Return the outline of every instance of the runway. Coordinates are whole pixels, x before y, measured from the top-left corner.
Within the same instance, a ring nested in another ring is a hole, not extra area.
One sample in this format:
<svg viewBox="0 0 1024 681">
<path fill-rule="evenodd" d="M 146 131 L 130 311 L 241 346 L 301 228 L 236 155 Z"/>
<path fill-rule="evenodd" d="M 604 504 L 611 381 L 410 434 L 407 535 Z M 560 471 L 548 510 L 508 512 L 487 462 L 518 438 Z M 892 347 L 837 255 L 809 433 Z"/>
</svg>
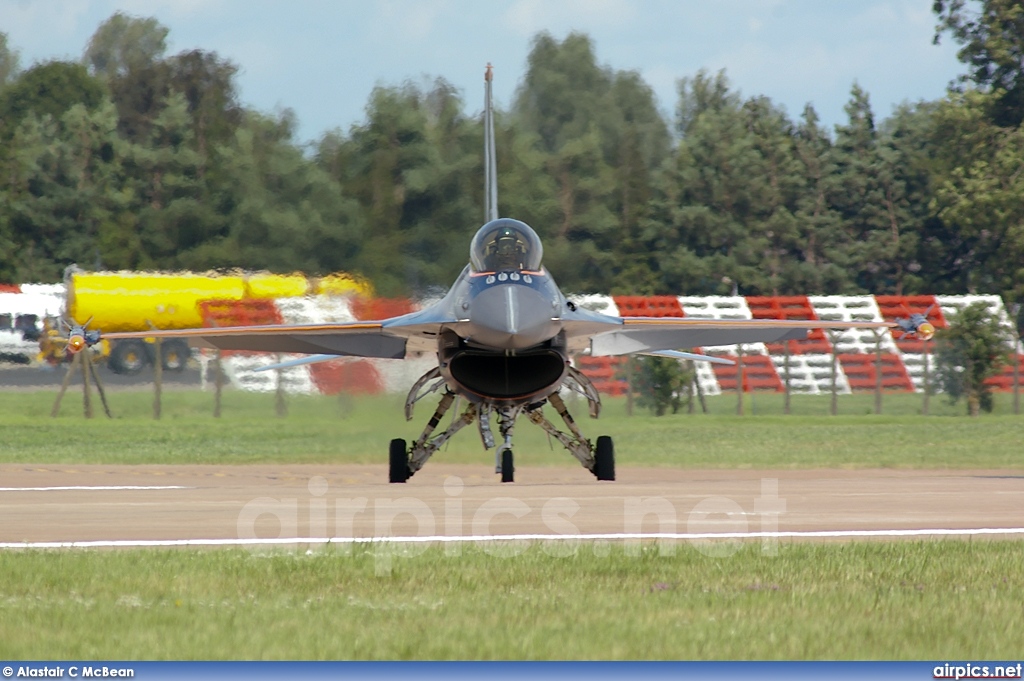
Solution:
<svg viewBox="0 0 1024 681">
<path fill-rule="evenodd" d="M 1024 536 L 1024 472 L 1010 470 L 685 470 L 658 468 L 620 468 L 616 483 L 597 482 L 583 468 L 517 468 L 515 484 L 501 484 L 485 466 L 430 464 L 404 485 L 387 485 L 385 466 L 274 465 L 242 466 L 80 466 L 0 464 L 0 547 L 9 548 L 53 543 L 92 542 L 102 545 L 133 545 L 142 542 L 207 545 L 365 539 L 391 537 L 405 541 L 513 537 L 764 537 L 832 539 L 938 536 Z"/>
</svg>

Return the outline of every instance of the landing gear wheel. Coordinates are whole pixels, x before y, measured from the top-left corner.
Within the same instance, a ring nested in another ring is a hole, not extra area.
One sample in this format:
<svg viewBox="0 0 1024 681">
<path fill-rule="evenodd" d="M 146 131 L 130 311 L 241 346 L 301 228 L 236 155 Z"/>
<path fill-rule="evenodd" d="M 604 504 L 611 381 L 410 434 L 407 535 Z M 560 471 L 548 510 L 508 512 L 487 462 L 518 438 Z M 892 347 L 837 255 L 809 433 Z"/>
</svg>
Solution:
<svg viewBox="0 0 1024 681">
<path fill-rule="evenodd" d="M 501 463 L 501 483 L 509 483 L 514 482 L 514 459 L 512 449 L 506 449 L 502 452 Z"/>
<path fill-rule="evenodd" d="M 593 472 L 598 481 L 615 481 L 615 473 L 614 446 L 611 437 L 605 436 L 598 437 L 595 449 L 595 459 Z"/>
<path fill-rule="evenodd" d="M 389 460 L 389 483 L 405 483 L 411 476 L 409 468 L 409 460 L 406 448 L 406 441 L 403 439 L 394 439 L 390 441 Z"/>
</svg>

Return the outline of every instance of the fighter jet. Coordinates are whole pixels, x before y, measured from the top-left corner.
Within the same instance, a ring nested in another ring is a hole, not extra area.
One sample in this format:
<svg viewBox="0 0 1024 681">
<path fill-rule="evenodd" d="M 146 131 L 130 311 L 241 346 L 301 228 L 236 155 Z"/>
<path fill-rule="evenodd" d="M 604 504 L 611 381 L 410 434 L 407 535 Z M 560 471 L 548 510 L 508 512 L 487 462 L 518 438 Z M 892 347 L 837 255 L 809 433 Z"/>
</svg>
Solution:
<svg viewBox="0 0 1024 681">
<path fill-rule="evenodd" d="M 440 401 L 420 436 L 410 444 L 402 439 L 392 439 L 389 452 L 389 482 L 405 483 L 458 431 L 475 423 L 486 449 L 495 448 L 495 469 L 504 483 L 514 481 L 513 434 L 520 416 L 545 430 L 601 482 L 615 480 L 614 446 L 611 437 L 587 438 L 569 413 L 561 392 L 574 391 L 586 397 L 590 417 L 597 418 L 601 407 L 600 395 L 588 378 L 571 364 L 570 357 L 580 352 L 600 356 L 651 354 L 705 361 L 732 362 L 679 349 L 805 338 L 809 328 L 891 327 L 886 323 L 750 320 L 677 319 L 611 316 L 579 307 L 562 293 L 543 263 L 543 246 L 535 230 L 520 220 L 498 216 L 491 67 L 485 71 L 485 218 L 469 245 L 469 262 L 441 301 L 413 313 L 376 321 L 190 329 L 107 334 L 106 339 L 153 337 L 187 338 L 195 346 L 217 349 L 309 354 L 304 358 L 267 367 L 276 368 L 352 356 L 400 360 L 421 353 L 436 353 L 437 363 L 414 383 L 405 400 L 405 419 L 411 420 L 415 403 L 427 396 L 439 393 Z M 441 433 L 434 432 L 458 398 L 465 403 L 460 415 Z M 550 406 L 564 423 L 564 431 L 550 421 L 544 407 Z M 497 436 L 492 430 L 492 418 L 497 422 Z"/>
</svg>

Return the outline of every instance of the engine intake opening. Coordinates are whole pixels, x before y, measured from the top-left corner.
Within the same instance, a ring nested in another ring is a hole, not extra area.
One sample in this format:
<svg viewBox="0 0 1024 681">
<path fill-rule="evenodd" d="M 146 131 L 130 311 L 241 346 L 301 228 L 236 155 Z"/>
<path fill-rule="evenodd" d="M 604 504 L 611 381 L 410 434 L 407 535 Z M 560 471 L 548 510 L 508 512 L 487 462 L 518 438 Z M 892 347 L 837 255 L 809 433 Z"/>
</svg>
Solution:
<svg viewBox="0 0 1024 681">
<path fill-rule="evenodd" d="M 475 394 L 496 399 L 512 399 L 530 397 L 560 383 L 566 372 L 566 362 L 562 355 L 552 350 L 509 356 L 503 354 L 466 351 L 456 354 L 450 361 L 449 370 L 454 380 Z"/>
</svg>

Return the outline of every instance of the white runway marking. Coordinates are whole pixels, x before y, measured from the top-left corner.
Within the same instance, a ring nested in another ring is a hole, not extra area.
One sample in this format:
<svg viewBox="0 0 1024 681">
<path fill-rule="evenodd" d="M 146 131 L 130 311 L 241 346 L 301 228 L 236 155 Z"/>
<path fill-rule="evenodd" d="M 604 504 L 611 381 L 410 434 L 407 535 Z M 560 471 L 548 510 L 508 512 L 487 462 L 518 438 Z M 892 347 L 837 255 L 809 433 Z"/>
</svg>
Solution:
<svg viewBox="0 0 1024 681">
<path fill-rule="evenodd" d="M 170 486 L 65 486 L 43 487 L 0 487 L 0 492 L 35 491 L 104 491 L 129 490 L 161 490 L 184 489 L 193 489 L 192 487 L 180 486 L 175 486 Z"/>
<path fill-rule="evenodd" d="M 1024 535 L 1024 528 L 994 528 L 950 529 L 936 528 L 931 529 L 847 530 L 708 533 L 610 533 L 588 534 L 549 534 L 373 537 L 308 537 L 228 539 L 130 540 L 111 540 L 52 542 L 0 542 L 0 549 L 106 548 L 181 547 L 334 544 L 399 544 L 441 542 L 458 542 L 475 543 L 524 540 L 533 541 L 657 540 L 757 539 L 772 538 L 849 538 Z"/>
</svg>

